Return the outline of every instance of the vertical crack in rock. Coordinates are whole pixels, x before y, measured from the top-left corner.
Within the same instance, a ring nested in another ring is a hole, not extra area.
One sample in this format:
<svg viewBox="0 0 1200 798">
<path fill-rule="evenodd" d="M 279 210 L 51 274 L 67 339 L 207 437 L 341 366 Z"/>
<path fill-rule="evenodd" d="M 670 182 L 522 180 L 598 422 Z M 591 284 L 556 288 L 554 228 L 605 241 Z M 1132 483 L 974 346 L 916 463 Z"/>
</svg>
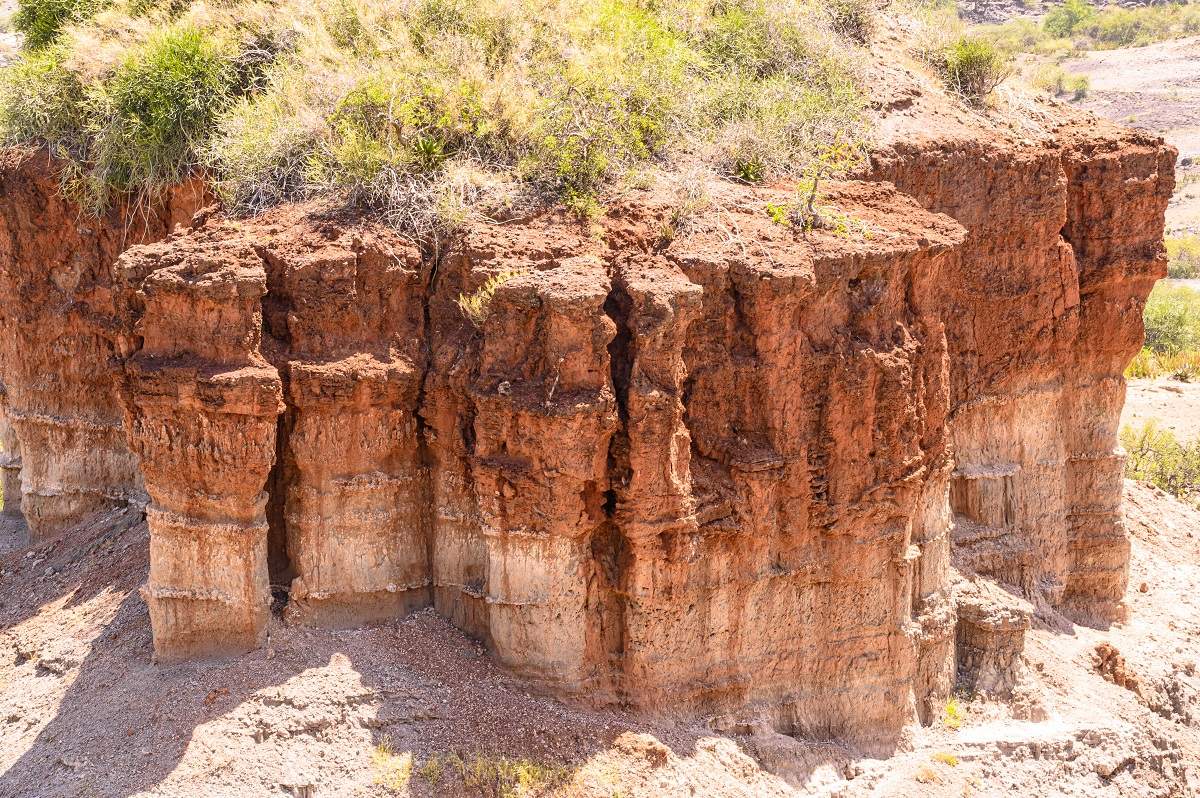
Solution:
<svg viewBox="0 0 1200 798">
<path fill-rule="evenodd" d="M 424 322 L 426 290 L 425 259 L 420 251 L 389 231 L 365 225 L 352 232 L 328 225 L 300 226 L 278 231 L 261 246 L 275 308 L 271 327 L 280 331 L 277 344 L 268 354 L 285 377 L 286 441 L 280 481 L 288 554 L 293 572 L 287 614 L 293 620 L 338 628 L 391 619 L 430 603 L 426 470 L 421 453 L 422 426 L 417 413 L 420 388 L 425 373 Z"/>
<path fill-rule="evenodd" d="M 595 640 L 588 647 L 594 649 L 598 686 L 608 690 L 617 700 L 626 700 L 624 680 L 626 579 L 630 562 L 629 543 L 621 527 L 619 512 L 622 491 L 628 486 L 630 478 L 629 445 L 629 383 L 633 365 L 631 348 L 633 335 L 629 325 L 630 299 L 620 276 L 610 273 L 611 288 L 602 308 L 616 331 L 607 347 L 610 382 L 617 408 L 618 426 L 609 440 L 606 462 L 606 479 L 603 490 L 593 481 L 584 486 L 589 516 L 596 524 L 590 539 L 593 574 L 590 586 L 588 630 Z"/>
</svg>

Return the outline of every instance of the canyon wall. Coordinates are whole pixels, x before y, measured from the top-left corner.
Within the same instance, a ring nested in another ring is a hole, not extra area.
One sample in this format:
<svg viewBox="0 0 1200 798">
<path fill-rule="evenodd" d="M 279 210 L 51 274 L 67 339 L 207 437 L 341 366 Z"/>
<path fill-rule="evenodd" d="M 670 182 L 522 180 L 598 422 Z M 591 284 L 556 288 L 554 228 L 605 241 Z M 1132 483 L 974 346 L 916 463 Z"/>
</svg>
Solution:
<svg viewBox="0 0 1200 798">
<path fill-rule="evenodd" d="M 891 181 L 929 208 L 952 216 L 969 231 L 952 278 L 944 283 L 943 306 L 950 346 L 952 407 L 948 424 L 956 460 L 949 501 L 954 514 L 954 550 L 962 567 L 990 576 L 1083 622 L 1104 623 L 1121 619 L 1129 550 L 1119 510 L 1123 469 L 1116 436 L 1125 389 L 1122 370 L 1143 342 L 1142 305 L 1154 282 L 1166 274 L 1161 243 L 1163 215 L 1173 187 L 1175 152 L 1155 137 L 1090 120 L 1050 124 L 1046 141 L 1011 139 L 971 128 L 949 130 L 917 112 L 888 131 L 896 142 L 873 155 L 873 177 Z M 922 139 L 916 127 L 939 129 L 939 137 Z"/>
<path fill-rule="evenodd" d="M 1115 449 L 1124 363 L 1141 342 L 1141 304 L 1163 269 L 1162 218 L 1173 180 L 1173 152 L 1156 139 L 1095 125 L 1050 125 L 1026 138 L 932 125 L 920 103 L 890 116 L 866 179 L 829 186 L 821 199 L 844 224 L 806 232 L 772 220 L 766 206 L 794 201 L 787 191 L 712 184 L 709 207 L 674 238 L 663 234 L 677 201 L 665 190 L 635 192 L 612 207 L 594 231 L 557 212 L 503 225 L 471 225 L 437 253 L 423 252 L 385 227 L 319 205 L 283 207 L 251 221 L 202 214 L 170 235 L 171 205 L 132 242 L 110 225 L 70 217 L 43 165 L 14 157 L 6 165 L 0 315 L 10 333 L 0 360 L 21 461 L 23 505 L 40 535 L 107 502 L 148 500 L 152 568 L 146 591 L 158 658 L 168 660 L 250 649 L 265 635 L 272 590 L 287 594 L 288 621 L 341 627 L 383 620 L 429 605 L 480 640 L 511 670 L 590 700 L 705 714 L 725 729 L 757 725 L 889 751 L 907 722 L 932 717 L 964 661 L 999 691 L 1010 688 L 1030 605 L 993 613 L 979 591 L 954 591 L 953 567 L 990 577 L 1031 602 L 1095 624 L 1120 619 L 1128 550 L 1119 515 L 1121 460 Z M 483 290 L 486 312 L 470 320 L 456 300 Z M 62 235 L 87 256 L 67 279 Z M 60 209 L 36 225 L 29 192 Z"/>
<path fill-rule="evenodd" d="M 115 315 L 112 269 L 116 257 L 129 245 L 164 237 L 177 223 L 189 220 L 207 196 L 200 183 L 183 185 L 154 208 L 117 207 L 100 219 L 86 214 L 64 197 L 47 154 L 9 151 L 0 156 L 0 291 L 5 298 L 0 304 L 0 371 L 3 375 L 5 414 L 20 449 L 20 505 L 33 540 L 53 535 L 89 513 L 137 500 L 143 496 L 137 462 L 126 440 L 114 381 L 112 344 L 106 332 Z M 16 456 L 5 443 L 6 457 Z"/>
</svg>

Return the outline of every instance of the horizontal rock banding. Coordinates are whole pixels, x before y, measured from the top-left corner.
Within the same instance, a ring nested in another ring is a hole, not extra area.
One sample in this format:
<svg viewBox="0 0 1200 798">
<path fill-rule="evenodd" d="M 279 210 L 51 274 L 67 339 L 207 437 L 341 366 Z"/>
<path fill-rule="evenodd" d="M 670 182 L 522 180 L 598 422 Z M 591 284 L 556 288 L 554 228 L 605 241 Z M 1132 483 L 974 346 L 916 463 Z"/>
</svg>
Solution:
<svg viewBox="0 0 1200 798">
<path fill-rule="evenodd" d="M 9 223 L 0 277 L 24 303 L 3 310 L 15 342 L 3 355 L 8 411 L 20 448 L 25 510 L 46 530 L 96 508 L 71 494 L 120 502 L 148 493 L 152 558 L 147 596 L 160 659 L 252 649 L 264 635 L 271 587 L 287 591 L 289 621 L 340 626 L 380 621 L 429 605 L 481 640 L 511 669 L 591 699 L 709 714 L 730 727 L 760 721 L 791 734 L 840 738 L 885 750 L 913 717 L 932 718 L 959 668 L 1002 692 L 1012 687 L 1026 615 L 1001 623 L 981 600 L 956 613 L 950 565 L 1000 580 L 1032 602 L 1104 622 L 1119 617 L 1128 551 L 1118 513 L 1121 461 L 1114 448 L 1123 363 L 1140 339 L 1140 305 L 1163 264 L 1157 241 L 1171 181 L 1171 152 L 1159 142 L 1106 129 L 1064 128 L 1037 142 L 963 139 L 885 144 L 875 156 L 872 181 L 829 185 L 822 201 L 853 222 L 842 230 L 801 231 L 774 222 L 764 207 L 793 201 L 787 192 L 713 185 L 720 214 L 700 218 L 675 242 L 660 238 L 672 199 L 653 191 L 621 201 L 601 223 L 601 237 L 552 212 L 514 224 L 471 226 L 438 252 L 424 252 L 369 220 L 338 220 L 314 207 L 282 208 L 253 221 L 198 219 L 191 229 L 92 264 L 86 281 L 47 287 L 26 253 L 49 247 L 41 231 Z M 65 322 L 24 306 L 49 292 L 72 303 Z M 486 313 L 468 320 L 455 301 L 486 286 Z M 88 364 L 77 368 L 39 340 L 42 331 Z M 33 362 L 52 374 L 61 399 L 33 377 Z M 78 469 L 82 450 L 94 448 L 108 465 Z"/>
</svg>

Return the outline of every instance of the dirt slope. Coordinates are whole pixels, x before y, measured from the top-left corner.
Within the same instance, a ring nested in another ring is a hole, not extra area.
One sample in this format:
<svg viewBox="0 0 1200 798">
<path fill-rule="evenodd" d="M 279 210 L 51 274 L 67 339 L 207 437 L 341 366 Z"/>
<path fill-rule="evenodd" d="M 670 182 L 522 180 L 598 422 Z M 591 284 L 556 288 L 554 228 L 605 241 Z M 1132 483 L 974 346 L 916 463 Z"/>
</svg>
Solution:
<svg viewBox="0 0 1200 798">
<path fill-rule="evenodd" d="M 285 627 L 274 617 L 269 648 L 220 664 L 153 665 L 148 613 L 136 591 L 147 575 L 146 526 L 137 512 L 117 512 L 82 525 L 57 542 L 0 556 L 0 576 L 8 586 L 0 618 L 0 795 L 7 797 L 245 796 L 493 795 L 490 786 L 465 786 L 453 763 L 446 766 L 435 788 L 418 769 L 433 755 L 461 754 L 467 762 L 504 756 L 566 766 L 569 781 L 554 794 L 590 796 L 758 796 L 824 794 L 908 796 L 1013 795 L 1164 796 L 1193 794 L 1200 760 L 1200 684 L 1194 668 L 1200 655 L 1200 515 L 1149 488 L 1128 484 L 1125 508 L 1134 541 L 1129 621 L 1104 632 L 1076 626 L 1055 615 L 1043 616 L 1028 637 L 1029 682 L 1013 706 L 962 699 L 966 719 L 957 731 L 942 723 L 915 731 L 907 747 L 890 760 L 859 759 L 848 749 L 745 728 L 727 736 L 658 718 L 598 712 L 545 697 L 496 667 L 476 645 L 429 611 L 375 629 L 341 632 Z M 1097 670 L 1097 647 L 1106 642 L 1120 652 L 1127 686 L 1112 684 Z M 405 787 L 400 776 L 410 752 L 418 766 Z M 377 748 L 390 739 L 391 759 Z"/>
</svg>

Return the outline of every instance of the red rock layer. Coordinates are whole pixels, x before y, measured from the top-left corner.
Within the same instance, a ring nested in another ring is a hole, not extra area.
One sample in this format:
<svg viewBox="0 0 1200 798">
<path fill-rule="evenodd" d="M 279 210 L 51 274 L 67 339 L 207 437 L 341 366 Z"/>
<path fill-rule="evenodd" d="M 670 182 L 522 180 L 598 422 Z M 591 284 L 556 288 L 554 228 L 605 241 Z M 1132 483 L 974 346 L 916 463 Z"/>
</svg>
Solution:
<svg viewBox="0 0 1200 798">
<path fill-rule="evenodd" d="M 119 405 L 113 388 L 112 345 L 103 332 L 113 317 L 111 265 L 126 245 L 164 237 L 176 223 L 188 220 L 205 198 L 199 185 L 182 186 L 157 208 L 127 214 L 122 207 L 101 219 L 87 217 L 60 192 L 53 165 L 44 153 L 8 151 L 0 159 L 0 291 L 0 327 L 5 331 L 0 348 L 7 414 L 21 449 L 22 509 L 34 539 L 52 535 L 91 512 L 116 506 L 141 493 L 137 464 L 125 440 Z"/>
<path fill-rule="evenodd" d="M 943 305 L 951 356 L 951 434 L 956 465 L 950 503 L 955 514 L 955 548 L 964 564 L 1085 621 L 1106 622 L 1121 618 L 1129 550 L 1119 513 L 1123 459 L 1117 452 L 1117 427 L 1124 396 L 1123 368 L 1142 343 L 1141 305 L 1154 282 L 1165 274 L 1163 215 L 1173 187 L 1175 152 L 1153 136 L 1116 129 L 1093 120 L 1058 125 L 1041 139 L 1011 140 L 966 127 L 924 140 L 911 134 L 916 125 L 936 126 L 918 112 L 891 133 L 898 142 L 874 155 L 873 176 L 893 182 L 928 208 L 954 216 L 969 232 L 944 289 Z"/>
<path fill-rule="evenodd" d="M 1024 142 L 969 131 L 922 140 L 903 127 L 874 159 L 875 182 L 834 185 L 823 200 L 850 221 L 845 229 L 806 233 L 771 221 L 766 204 L 789 202 L 788 193 L 714 186 L 713 206 L 674 242 L 659 237 L 672 201 L 648 192 L 613 208 L 597 236 L 565 216 L 471 227 L 436 256 L 424 255 L 389 230 L 317 208 L 284 208 L 252 222 L 217 220 L 91 266 L 91 310 L 57 361 L 40 347 L 32 358 L 66 384 L 92 388 L 86 409 L 62 408 L 65 426 L 122 410 L 126 438 L 88 439 L 127 470 L 75 482 L 133 489 L 134 452 L 150 499 L 151 576 L 147 591 L 159 657 L 171 659 L 254 647 L 263 633 L 272 584 L 287 590 L 292 621 L 340 626 L 386 619 L 428 604 L 480 639 L 509 667 L 567 691 L 640 707 L 707 713 L 725 725 L 764 723 L 792 734 L 840 738 L 885 751 L 915 715 L 927 719 L 951 689 L 956 615 L 949 580 L 952 537 L 959 564 L 1011 584 L 1034 600 L 1102 621 L 1118 616 L 1128 550 L 1118 518 L 1121 460 L 1114 452 L 1123 365 L 1140 342 L 1140 307 L 1161 267 L 1162 214 L 1171 184 L 1172 152 L 1155 140 L 1105 129 L 1064 128 Z M 19 349 L 6 351 L 3 366 L 23 457 L 60 463 L 80 455 L 23 431 L 20 414 L 40 389 Z M 18 297 L 46 291 L 25 251 L 45 248 L 48 234 L 9 223 L 0 274 Z M 980 661 L 1007 675 L 1020 642 L 964 629 Z M 25 343 L 61 323 L 48 312 L 12 305 L 3 312 Z M 455 302 L 500 276 L 483 319 L 469 320 Z M 984 650 L 994 636 L 1013 657 Z M 66 364 L 101 355 L 105 366 Z"/>
</svg>

